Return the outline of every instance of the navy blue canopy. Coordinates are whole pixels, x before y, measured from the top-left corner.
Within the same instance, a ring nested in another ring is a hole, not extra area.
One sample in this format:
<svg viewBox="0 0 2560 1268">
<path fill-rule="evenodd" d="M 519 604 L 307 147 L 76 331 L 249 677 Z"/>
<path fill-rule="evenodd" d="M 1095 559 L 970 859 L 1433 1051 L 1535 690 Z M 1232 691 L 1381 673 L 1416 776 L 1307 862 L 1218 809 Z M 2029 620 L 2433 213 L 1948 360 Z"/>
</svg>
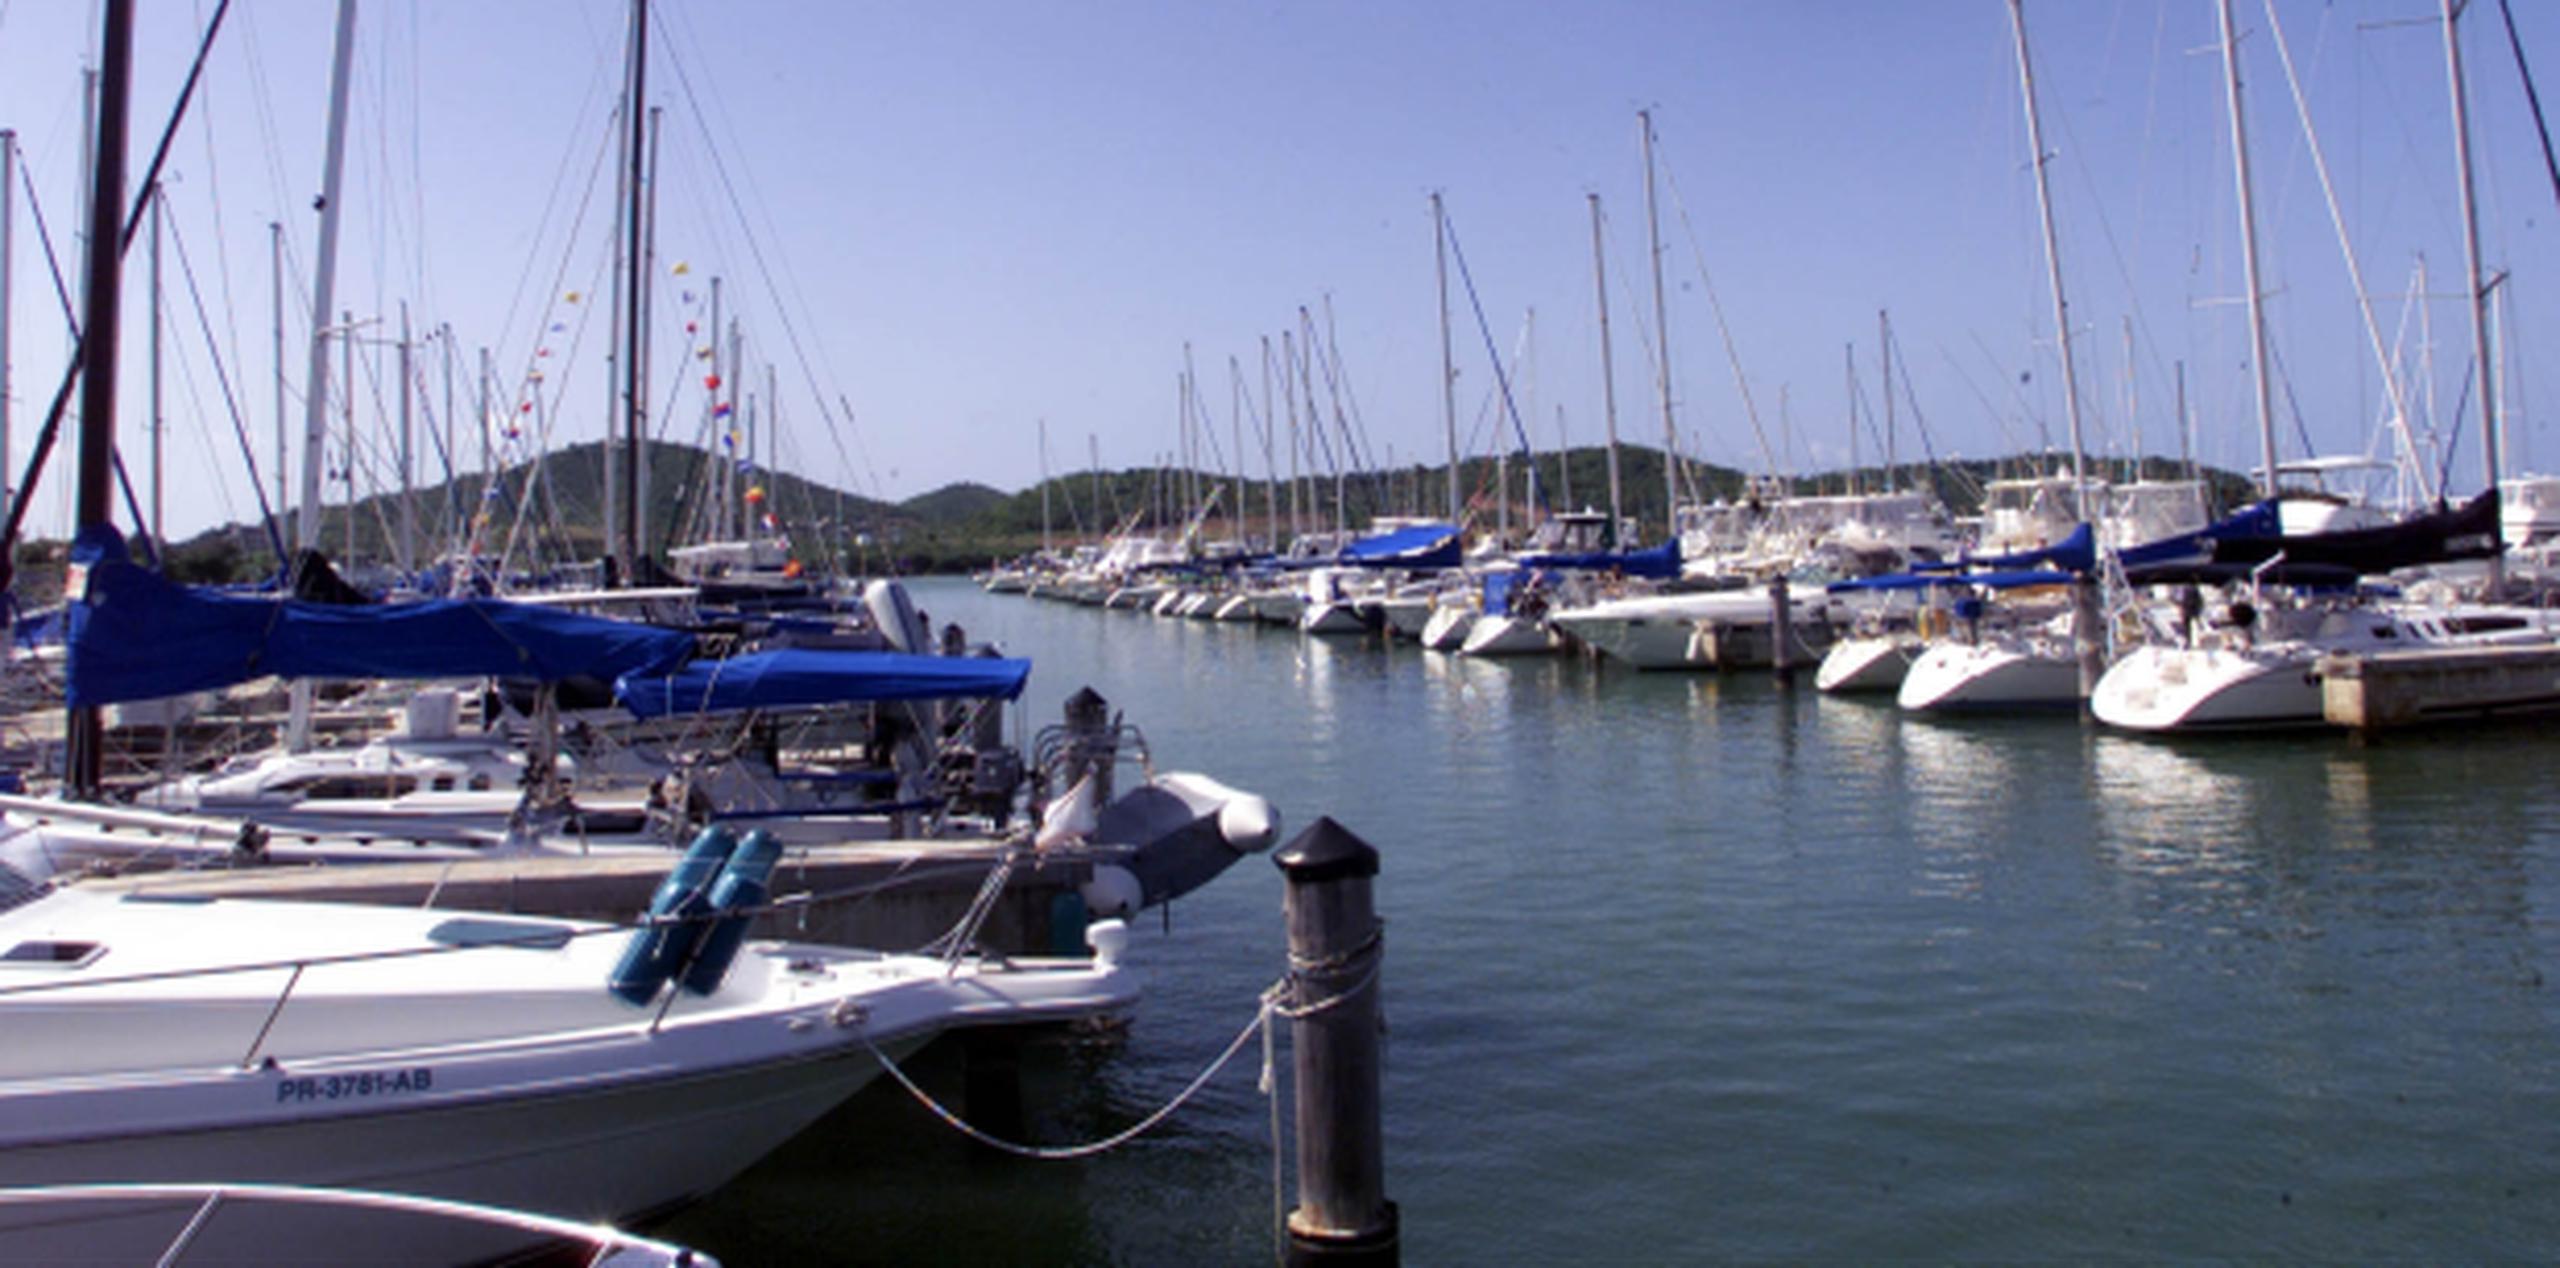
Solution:
<svg viewBox="0 0 2560 1268">
<path fill-rule="evenodd" d="M 1341 549 L 1339 562 L 1367 567 L 1392 568 L 1453 568 L 1461 562 L 1462 552 L 1459 528 L 1445 523 L 1427 523 L 1401 528 L 1355 541 Z"/>
<path fill-rule="evenodd" d="M 2129 571 L 2207 562 L 2215 558 L 2219 541 L 2272 537 L 2281 532 L 2278 510 L 2274 501 L 2259 501 L 2193 532 L 2178 535 L 2123 550 L 2118 557 L 2123 567 Z"/>
<path fill-rule="evenodd" d="M 627 673 L 615 682 L 616 696 L 637 717 L 876 701 L 910 701 L 961 698 L 1018 698 L 1027 681 L 1032 662 L 1022 659 L 918 655 L 905 653 L 794 648 L 754 653 L 725 660 L 697 660 L 672 671 L 654 668 Z"/>
<path fill-rule="evenodd" d="M 1964 569 L 2029 569 L 2050 567 L 2079 572 L 2094 570 L 2096 558 L 2094 532 L 2086 522 L 2077 525 L 2064 539 L 2047 546 L 1990 556 L 1968 556 L 1958 560 L 1918 565 L 1914 571 L 1950 571 Z"/>
<path fill-rule="evenodd" d="M 1615 570 L 1627 576 L 1657 578 L 1671 578 L 1679 575 L 1681 563 L 1677 539 L 1673 539 L 1646 550 L 1627 552 L 1550 553 L 1526 556 L 1520 561 L 1523 567 L 1551 569 Z"/>
<path fill-rule="evenodd" d="M 500 677 L 554 681 L 581 675 L 605 677 L 678 665 L 695 650 L 691 634 L 491 599 L 348 607 L 267 596 L 225 594 L 174 584 L 130 562 L 122 537 L 108 526 L 81 529 L 71 555 L 75 570 L 69 619 L 67 699 L 73 705 L 102 705 L 213 689 L 268 676 L 335 679 Z"/>
</svg>

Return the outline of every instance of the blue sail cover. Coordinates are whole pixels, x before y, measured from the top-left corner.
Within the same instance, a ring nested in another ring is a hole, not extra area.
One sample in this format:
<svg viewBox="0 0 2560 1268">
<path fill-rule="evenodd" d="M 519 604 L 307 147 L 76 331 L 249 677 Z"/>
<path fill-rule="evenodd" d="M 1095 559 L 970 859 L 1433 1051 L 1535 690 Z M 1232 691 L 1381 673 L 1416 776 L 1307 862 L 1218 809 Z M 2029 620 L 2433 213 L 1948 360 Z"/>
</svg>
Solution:
<svg viewBox="0 0 2560 1268">
<path fill-rule="evenodd" d="M 1027 681 L 1032 662 L 1023 659 L 937 656 L 890 652 L 785 649 L 748 654 L 725 660 L 697 660 L 671 671 L 655 668 L 627 673 L 615 683 L 616 695 L 634 716 L 650 718 L 676 713 L 699 713 L 875 701 L 908 701 L 965 698 L 1018 699 Z"/>
<path fill-rule="evenodd" d="M 2048 546 L 1991 556 L 1969 556 L 1955 560 L 1916 566 L 1913 571 L 1938 572 L 1978 569 L 1992 570 L 2054 568 L 2077 572 L 2088 572 L 2096 567 L 2096 550 L 2094 532 L 2084 521 L 2063 539 Z"/>
<path fill-rule="evenodd" d="M 695 648 L 687 633 L 489 599 L 346 607 L 283 598 L 219 593 L 175 584 L 132 563 L 116 530 L 95 526 L 81 530 L 70 557 L 88 576 L 69 606 L 67 698 L 72 705 L 100 705 L 208 690 L 265 677 L 350 679 L 503 677 L 552 681 L 584 675 L 608 678 L 681 664 Z"/>
<path fill-rule="evenodd" d="M 1542 569 L 1615 570 L 1627 576 L 1668 579 L 1679 575 L 1681 562 L 1677 540 L 1673 539 L 1647 550 L 1627 552 L 1552 553 L 1526 556 L 1521 561 L 1522 566 Z"/>
<path fill-rule="evenodd" d="M 2120 552 L 2119 559 L 2124 569 L 2132 570 L 2206 562 L 2214 558 L 2217 541 L 2272 537 L 2281 532 L 2276 503 L 2262 500 L 2195 531 L 2140 545 Z"/>
<path fill-rule="evenodd" d="M 1374 568 L 1448 568 L 1458 566 L 1462 558 L 1459 528 L 1445 523 L 1430 523 L 1402 528 L 1356 541 L 1342 549 L 1337 558 L 1341 563 Z"/>
</svg>

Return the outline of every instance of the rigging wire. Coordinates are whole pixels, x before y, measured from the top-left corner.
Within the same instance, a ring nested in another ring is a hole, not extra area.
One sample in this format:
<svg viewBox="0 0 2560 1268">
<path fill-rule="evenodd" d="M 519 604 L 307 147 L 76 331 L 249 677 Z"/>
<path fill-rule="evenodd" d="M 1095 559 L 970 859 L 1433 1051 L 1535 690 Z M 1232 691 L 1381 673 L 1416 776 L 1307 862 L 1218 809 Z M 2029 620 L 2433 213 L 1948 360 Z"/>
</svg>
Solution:
<svg viewBox="0 0 2560 1268">
<path fill-rule="evenodd" d="M 62 379 L 38 434 L 14 504 L 9 507 L 5 526 L 0 526 L 0 590 L 6 590 L 15 576 L 14 549 L 32 500 L 33 490 L 58 439 L 60 427 L 86 356 L 84 342 L 74 339 Z M 221 0 L 203 35 L 172 112 L 138 186 L 142 192 L 125 217 L 117 248 L 119 256 L 128 251 L 139 228 L 152 190 L 159 181 L 171 147 L 201 79 L 202 71 L 230 7 L 230 0 Z"/>
<path fill-rule="evenodd" d="M 671 37 L 664 41 L 669 63 L 675 69 L 682 96 L 703 136 L 714 175 L 739 225 L 763 285 L 776 297 L 776 314 L 803 377 L 816 402 L 839 460 L 850 471 L 856 470 L 839 424 L 817 380 L 817 371 L 792 312 L 792 305 L 779 301 L 788 292 L 805 310 L 808 306 L 795 288 L 787 292 L 768 261 L 761 239 L 755 232 L 711 126 L 689 72 Z M 874 491 L 883 488 L 866 450 L 860 470 L 868 474 Z M 666 26 L 662 9 L 651 11 L 664 36 Z M 859 433 L 853 437 L 856 449 L 861 448 Z M 849 412 L 844 425 L 851 425 Z"/>
<path fill-rule="evenodd" d="M 1521 422 L 1499 351 L 1493 340 L 1483 308 L 1460 244 L 1454 223 L 1443 208 L 1443 221 L 1447 226 L 1452 258 L 1456 263 L 1492 365 L 1503 404 L 1523 454 L 1532 452 L 1525 429 Z M 1539 509 L 1546 509 L 1540 481 L 1533 462 L 1530 467 L 1530 490 L 1532 503 Z"/>
<path fill-rule="evenodd" d="M 277 559 L 280 573 L 289 559 L 281 537 L 278 518 L 267 497 L 242 410 L 225 365 L 184 238 L 173 221 L 167 227 L 209 355 L 221 392 L 222 402 L 239 442 L 268 539 Z"/>
</svg>

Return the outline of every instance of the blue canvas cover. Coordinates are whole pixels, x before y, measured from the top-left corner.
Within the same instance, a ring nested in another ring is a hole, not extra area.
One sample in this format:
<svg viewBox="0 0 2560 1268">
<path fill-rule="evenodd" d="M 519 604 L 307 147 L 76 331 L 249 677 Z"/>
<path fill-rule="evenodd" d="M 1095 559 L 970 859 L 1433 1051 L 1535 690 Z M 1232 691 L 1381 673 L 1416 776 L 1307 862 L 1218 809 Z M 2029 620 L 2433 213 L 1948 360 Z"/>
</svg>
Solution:
<svg viewBox="0 0 2560 1268">
<path fill-rule="evenodd" d="M 2061 541 L 2043 547 L 1991 556 L 1971 556 L 1952 561 L 1916 566 L 1914 572 L 1938 572 L 1977 569 L 1990 570 L 2052 568 L 2081 572 L 2094 570 L 2096 559 L 2095 536 L 2090 524 L 2081 523 Z"/>
<path fill-rule="evenodd" d="M 1018 699 L 1027 681 L 1032 662 L 1024 659 L 937 656 L 890 652 L 784 649 L 749 654 L 725 660 L 696 660 L 672 671 L 653 669 L 626 674 L 616 682 L 616 696 L 637 717 L 877 701 L 908 701 L 965 698 Z"/>
<path fill-rule="evenodd" d="M 1340 551 L 1339 561 L 1346 564 L 1384 568 L 1446 568 L 1458 566 L 1462 558 L 1459 528 L 1445 523 L 1431 523 L 1406 527 L 1355 541 Z"/>
<path fill-rule="evenodd" d="M 84 528 L 74 543 L 72 562 L 87 569 L 86 583 L 70 604 L 67 698 L 73 705 L 101 705 L 214 689 L 259 678 L 402 679 L 497 677 L 556 681 L 575 676 L 611 677 L 678 665 L 695 650 L 691 634 L 491 599 L 346 607 L 276 597 L 220 593 L 174 584 L 130 562 L 122 537 L 108 526 Z"/>
<path fill-rule="evenodd" d="M 2229 516 L 2197 530 L 2127 549 L 2119 554 L 2120 563 L 2128 570 L 2206 562 L 2213 558 L 2218 541 L 2277 536 L 2281 529 L 2275 502 L 2261 501 L 2242 508 Z"/>
<path fill-rule="evenodd" d="M 1679 576 L 1681 562 L 1678 543 L 1675 539 L 1645 550 L 1628 552 L 1551 553 L 1526 556 L 1521 561 L 1524 567 L 1597 571 L 1614 570 L 1626 576 L 1665 579 Z"/>
</svg>

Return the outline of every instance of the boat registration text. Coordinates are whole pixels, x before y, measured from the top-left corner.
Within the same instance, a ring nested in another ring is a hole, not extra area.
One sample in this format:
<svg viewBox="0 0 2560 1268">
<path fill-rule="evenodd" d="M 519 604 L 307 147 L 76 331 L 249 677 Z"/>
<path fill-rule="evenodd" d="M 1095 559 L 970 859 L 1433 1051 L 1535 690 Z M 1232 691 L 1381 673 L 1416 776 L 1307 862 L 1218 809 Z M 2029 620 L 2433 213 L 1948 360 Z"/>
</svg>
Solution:
<svg viewBox="0 0 2560 1268">
<path fill-rule="evenodd" d="M 433 1074 L 431 1066 L 392 1070 L 367 1071 L 321 1076 L 284 1078 L 277 1086 L 277 1103 L 323 1101 L 423 1092 L 432 1089 Z"/>
</svg>

